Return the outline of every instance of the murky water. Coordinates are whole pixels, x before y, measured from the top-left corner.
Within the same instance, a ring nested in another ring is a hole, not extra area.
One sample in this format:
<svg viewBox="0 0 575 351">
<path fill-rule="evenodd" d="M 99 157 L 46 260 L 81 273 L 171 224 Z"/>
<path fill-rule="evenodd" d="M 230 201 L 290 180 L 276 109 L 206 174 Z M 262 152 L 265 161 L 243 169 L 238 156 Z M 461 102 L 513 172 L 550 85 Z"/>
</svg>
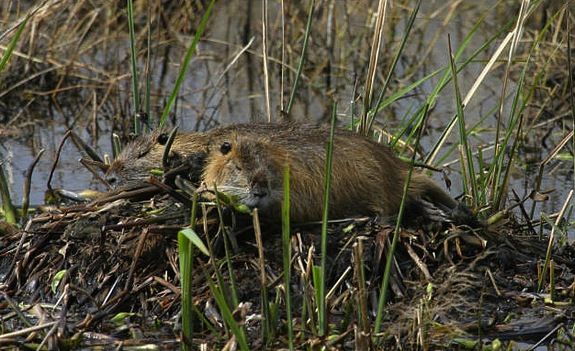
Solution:
<svg viewBox="0 0 575 351">
<path fill-rule="evenodd" d="M 178 100 L 175 120 L 182 130 L 206 129 L 221 124 L 266 119 L 261 54 L 261 2 L 225 1 L 217 4 L 209 24 L 209 28 L 187 75 Z M 372 1 L 356 2 L 335 1 L 333 9 L 334 23 L 344 29 L 333 37 L 333 60 L 328 81 L 322 49 L 329 43 L 327 24 L 331 11 L 328 6 L 320 9 L 310 44 L 310 51 L 293 114 L 298 119 L 322 120 L 329 114 L 332 99 L 326 95 L 326 90 L 338 100 L 341 125 L 348 123 L 355 82 L 365 77 L 376 4 Z M 454 51 L 462 44 L 478 18 L 490 10 L 487 5 L 465 0 L 455 9 L 438 2 L 425 2 L 417 18 L 413 42 L 407 44 L 405 53 L 399 63 L 393 86 L 405 86 L 448 64 L 448 32 Z M 53 121 L 37 120 L 30 137 L 2 138 L 0 147 L 16 204 L 20 202 L 24 172 L 40 148 L 45 148 L 46 152 L 37 167 L 32 180 L 31 203 L 42 204 L 47 180 L 61 139 L 72 115 L 52 106 Z M 109 43 L 108 51 L 93 56 L 93 51 L 77 59 L 99 70 L 108 70 L 114 75 L 124 77 L 118 81 L 117 100 L 124 101 L 125 111 L 103 107 L 94 114 L 88 111 L 81 113 L 74 129 L 103 153 L 110 153 L 109 133 L 113 129 L 124 128 L 131 123 L 118 122 L 118 115 L 128 115 L 130 86 L 128 61 L 111 71 L 109 61 L 126 56 L 128 52 L 124 38 Z M 483 120 L 484 131 L 468 139 L 475 145 L 488 145 L 493 138 L 493 129 L 502 83 L 502 68 L 498 68 L 489 75 L 466 109 L 466 117 L 470 126 Z M 157 115 L 174 83 L 184 46 L 188 45 L 190 36 L 180 35 L 177 42 L 156 44 L 152 68 L 152 109 Z M 283 96 L 284 104 L 291 89 L 291 80 L 287 79 L 281 94 L 280 67 L 276 62 L 281 59 L 280 7 L 274 3 L 269 14 L 270 90 L 272 114 L 277 121 Z M 100 187 L 78 161 L 80 154 L 69 141 L 62 151 L 52 185 L 72 190 Z M 543 189 L 557 189 L 538 209 L 548 214 L 559 210 L 573 184 L 572 164 L 555 162 L 557 169 L 543 179 Z M 423 152 L 427 153 L 454 113 L 455 99 L 452 85 L 445 88 L 430 114 L 428 132 L 422 141 Z M 408 98 L 397 101 L 381 114 L 381 123 L 392 130 L 399 124 L 404 115 L 412 114 L 436 85 L 440 74 L 422 85 Z M 501 40 L 497 40 L 461 72 L 458 78 L 463 96 L 469 90 Z M 500 8 L 490 12 L 466 51 L 464 57 L 484 43 L 502 24 Z M 302 38 L 300 29 L 288 33 L 287 61 L 286 76 L 292 75 L 297 63 Z M 533 187 L 534 175 L 521 169 L 514 169 L 511 186 L 521 197 Z M 396 24 L 394 35 L 387 35 L 383 50 L 391 46 L 389 40 L 400 40 L 407 15 L 397 6 L 388 11 Z M 540 148 L 535 155 L 528 155 L 537 162 L 546 156 L 562 136 L 556 130 L 547 141 L 548 148 Z M 459 194 L 462 188 L 456 165 L 451 167 L 452 194 Z M 305 11 L 287 21 L 287 26 L 305 23 Z M 236 62 L 235 58 L 253 36 L 254 41 Z M 96 115 L 100 133 L 95 138 L 92 119 Z M 85 105 L 87 93 L 81 93 L 77 105 Z M 513 78 L 507 88 L 508 94 L 514 93 L 515 86 Z M 449 156 L 443 162 L 449 163 L 457 156 Z M 455 131 L 449 140 L 456 142 L 457 136 Z M 426 56 L 427 43 L 434 43 Z M 381 76 L 387 72 L 383 63 Z M 507 103 L 504 115 L 508 115 L 509 107 Z M 95 100 L 103 98 L 100 91 Z M 511 19 L 516 13 L 506 13 Z"/>
</svg>

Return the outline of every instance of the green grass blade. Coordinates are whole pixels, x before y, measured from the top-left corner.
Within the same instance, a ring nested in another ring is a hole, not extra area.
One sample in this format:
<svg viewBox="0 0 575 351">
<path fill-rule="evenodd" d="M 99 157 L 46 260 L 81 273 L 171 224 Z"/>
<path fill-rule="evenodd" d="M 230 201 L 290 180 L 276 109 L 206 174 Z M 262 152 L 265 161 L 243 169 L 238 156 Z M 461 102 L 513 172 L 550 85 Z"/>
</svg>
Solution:
<svg viewBox="0 0 575 351">
<path fill-rule="evenodd" d="M 308 45 L 308 40 L 311 30 L 315 0 L 311 0 L 310 2 L 307 22 L 306 25 L 306 30 L 304 35 L 304 39 L 302 51 L 298 65 L 297 70 L 289 100 L 286 108 L 285 115 L 289 117 L 290 112 L 294 101 L 302 71 Z"/>
<path fill-rule="evenodd" d="M 319 298 L 318 303 L 318 319 L 320 336 L 326 335 L 327 331 L 326 305 L 325 294 L 325 278 L 327 254 L 327 228 L 329 212 L 329 197 L 331 186 L 331 179 L 333 159 L 333 146 L 335 129 L 335 125 L 337 113 L 337 102 L 334 102 L 331 119 L 331 125 L 328 143 L 326 153 L 324 180 L 323 212 L 322 217 L 321 242 L 321 271 L 322 273 L 319 287 L 316 286 Z"/>
<path fill-rule="evenodd" d="M 189 228 L 178 232 L 178 242 L 180 277 L 181 299 L 182 337 L 181 350 L 192 350 L 193 321 L 192 312 L 192 285 L 191 287 L 192 278 L 194 250 L 193 251 L 194 246 L 192 242 L 188 237 L 184 232 L 185 231 L 194 232 Z"/>
<path fill-rule="evenodd" d="M 460 142 L 464 150 L 466 164 L 462 164 L 462 170 L 465 174 L 464 179 L 468 179 L 470 188 L 465 191 L 471 191 L 472 207 L 476 209 L 478 197 L 477 186 L 473 161 L 472 150 L 471 150 L 467 140 L 467 134 L 462 100 L 457 77 L 457 71 L 451 47 L 451 42 L 449 34 L 448 36 L 449 60 L 456 101 L 456 111 L 459 128 Z"/>
<path fill-rule="evenodd" d="M 187 72 L 189 64 L 196 50 L 196 47 L 205 29 L 213 7 L 215 0 L 211 0 L 203 16 L 185 56 L 180 68 L 176 81 L 176 83 L 171 93 L 160 119 L 160 128 L 164 125 L 174 104 L 176 98 L 178 94 Z"/>
<path fill-rule="evenodd" d="M 459 72 L 472 62 L 482 53 L 503 33 L 511 26 L 512 22 L 508 22 L 502 29 L 488 39 L 479 47 L 465 60 L 460 63 L 460 59 L 465 49 L 469 44 L 477 31 L 484 18 L 481 18 L 475 25 L 470 33 L 467 35 L 458 48 L 454 56 L 454 60 L 457 64 L 457 72 Z M 457 115 L 455 114 L 450 121 L 428 154 L 425 160 L 425 164 L 432 164 L 437 156 L 442 145 L 446 142 L 447 138 L 451 133 L 457 121 Z M 440 93 L 450 81 L 452 75 L 450 70 L 446 69 L 444 74 L 440 81 L 435 87 L 426 100 L 426 104 L 432 107 L 434 106 Z"/>
<path fill-rule="evenodd" d="M 228 233 L 228 229 L 224 226 L 223 217 L 223 213 L 221 204 L 220 199 L 216 196 L 216 206 L 218 214 L 220 230 L 223 236 L 225 259 L 226 265 L 228 269 L 230 284 L 230 294 L 225 294 L 226 298 L 230 299 L 229 301 L 233 308 L 237 307 L 239 303 L 236 285 L 235 280 L 235 276 L 232 261 L 232 253 L 230 247 L 230 237 Z M 217 187 L 214 183 L 214 190 L 217 195 L 218 192 Z M 223 288 L 223 279 L 219 281 Z"/>
<path fill-rule="evenodd" d="M 194 310 L 192 296 L 192 277 L 193 267 L 194 247 L 198 248 L 204 255 L 210 256 L 207 248 L 194 230 L 196 219 L 198 196 L 194 194 L 192 205 L 190 224 L 191 227 L 182 230 L 178 232 L 178 245 L 181 291 L 182 339 L 181 348 L 186 351 L 192 349 L 193 323 L 193 312 Z"/>
<path fill-rule="evenodd" d="M 9 43 L 1 59 L 0 60 L 0 71 L 1 73 L 4 69 L 9 60 L 22 33 L 28 21 L 29 17 L 26 17 L 18 27 L 13 37 Z"/>
<path fill-rule="evenodd" d="M 231 331 L 235 336 L 241 351 L 248 351 L 249 349 L 244 329 L 241 327 L 235 319 L 231 310 L 227 303 L 224 292 L 221 288 L 215 285 L 211 277 L 206 273 L 206 277 L 211 293 L 215 300 L 224 321 Z"/>
<path fill-rule="evenodd" d="M 193 246 L 197 248 L 203 253 L 207 256 L 209 256 L 209 252 L 207 248 L 197 233 L 191 228 L 186 228 L 181 230 L 178 234 L 183 236 L 193 244 Z"/>
<path fill-rule="evenodd" d="M 416 153 L 413 153 L 409 170 L 403 187 L 402 198 L 398 214 L 391 245 L 386 254 L 386 264 L 380 290 L 380 294 L 378 302 L 375 324 L 374 325 L 373 335 L 380 333 L 381 325 L 383 318 L 383 308 L 387 301 L 387 296 L 389 287 L 389 283 L 391 275 L 391 270 L 393 259 L 399 236 L 401 223 L 410 183 L 413 171 L 413 166 L 415 159 Z M 419 127 L 419 131 L 416 142 L 416 146 L 418 144 L 422 134 L 427 116 L 428 106 L 426 106 L 423 120 Z"/>
<path fill-rule="evenodd" d="M 140 111 L 140 99 L 138 85 L 138 72 L 137 63 L 136 42 L 134 26 L 133 0 L 127 0 L 127 12 L 129 32 L 131 56 L 132 87 L 133 100 L 134 122 L 134 131 L 136 134 L 140 134 L 140 122 L 137 116 Z"/>
<path fill-rule="evenodd" d="M 6 177 L 4 171 L 3 163 L 0 163 L 0 190 L 2 201 L 2 208 L 4 213 L 5 221 L 11 224 L 16 224 L 18 219 L 16 211 L 11 199 L 10 193 Z"/>
<path fill-rule="evenodd" d="M 291 276 L 291 259 L 292 255 L 291 250 L 290 214 L 290 170 L 288 165 L 286 163 L 283 174 L 283 199 L 281 211 L 282 213 L 282 247 L 283 261 L 284 275 L 285 293 L 286 315 L 288 334 L 288 342 L 290 350 L 294 350 L 294 342 L 291 294 L 290 284 Z"/>
</svg>

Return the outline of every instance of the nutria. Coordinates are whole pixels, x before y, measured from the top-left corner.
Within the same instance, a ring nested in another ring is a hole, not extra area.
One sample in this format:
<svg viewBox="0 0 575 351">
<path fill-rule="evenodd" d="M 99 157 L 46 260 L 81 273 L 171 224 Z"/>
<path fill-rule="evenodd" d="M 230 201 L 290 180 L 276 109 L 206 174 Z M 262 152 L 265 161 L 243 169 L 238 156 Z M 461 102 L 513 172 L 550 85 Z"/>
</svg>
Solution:
<svg viewBox="0 0 575 351">
<path fill-rule="evenodd" d="M 141 186 L 151 174 L 152 170 L 163 168 L 162 160 L 166 143 L 168 139 L 168 130 L 159 128 L 151 133 L 139 136 L 124 147 L 119 155 L 115 158 L 106 171 L 105 179 L 113 189 L 126 189 Z M 208 150 L 209 143 L 216 143 L 226 138 L 232 130 L 248 135 L 271 134 L 277 126 L 271 124 L 239 124 L 227 127 L 213 129 L 208 132 L 189 132 L 176 134 L 169 153 L 167 168 L 172 168 L 182 165 L 187 166 L 186 177 L 193 182 L 199 182 Z"/>
<path fill-rule="evenodd" d="M 257 208 L 263 214 L 271 218 L 279 216 L 283 193 L 282 181 L 285 164 L 290 168 L 291 219 L 297 222 L 321 219 L 325 169 L 326 147 L 329 130 L 321 126 L 282 124 L 269 128 L 267 133 L 246 133 L 234 126 L 221 129 L 217 138 L 212 138 L 202 178 L 205 184 L 210 188 L 216 185 L 219 191 L 235 197 L 239 202 L 251 208 Z M 352 215 L 376 214 L 386 217 L 396 215 L 400 205 L 404 183 L 409 170 L 409 165 L 397 158 L 390 149 L 355 133 L 337 129 L 334 140 L 332 180 L 329 210 L 330 218 L 340 218 Z M 421 173 L 413 172 L 408 192 L 408 208 L 426 213 L 448 211 L 456 207 L 458 203 L 430 179 Z"/>
<path fill-rule="evenodd" d="M 106 172 L 105 179 L 115 189 L 125 189 L 140 186 L 148 179 L 153 169 L 163 169 L 162 160 L 166 143 L 168 139 L 168 135 L 165 130 L 158 129 L 152 133 L 140 136 L 126 145 L 110 165 Z M 199 179 L 203 166 L 203 162 L 207 154 L 208 138 L 204 132 L 177 134 L 171 147 L 168 160 L 168 168 L 177 166 L 185 162 L 190 164 L 190 177 Z"/>
</svg>

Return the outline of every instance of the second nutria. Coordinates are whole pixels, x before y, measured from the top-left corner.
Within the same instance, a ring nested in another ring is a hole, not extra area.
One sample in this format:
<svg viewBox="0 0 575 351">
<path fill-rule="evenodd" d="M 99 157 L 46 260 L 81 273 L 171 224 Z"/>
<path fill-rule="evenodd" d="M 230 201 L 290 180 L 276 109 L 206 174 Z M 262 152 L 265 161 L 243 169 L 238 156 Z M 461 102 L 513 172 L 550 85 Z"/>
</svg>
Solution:
<svg viewBox="0 0 575 351">
<path fill-rule="evenodd" d="M 241 203 L 272 217 L 279 215 L 283 197 L 282 184 L 284 165 L 290 168 L 291 219 L 300 222 L 321 219 L 323 196 L 326 152 L 325 148 L 329 132 L 327 128 L 308 125 L 280 124 L 271 128 L 269 133 L 246 134 L 231 127 L 227 128 L 228 133 L 220 133 L 218 142 L 211 141 L 202 179 L 209 188 L 216 184 L 218 190 L 234 197 Z M 403 186 L 410 166 L 399 159 L 386 147 L 357 134 L 337 129 L 334 139 L 332 179 L 330 196 L 329 213 L 332 219 L 353 215 L 378 214 L 384 216 L 393 216 L 397 214 L 401 201 Z M 414 172 L 408 190 L 408 208 L 432 207 L 434 211 L 446 211 L 456 208 L 457 202 L 425 175 Z"/>
<path fill-rule="evenodd" d="M 159 129 L 151 133 L 140 136 L 126 145 L 110 165 L 106 173 L 105 178 L 109 185 L 117 189 L 125 189 L 140 186 L 148 179 L 153 169 L 163 169 L 162 160 L 166 143 L 169 135 L 163 130 Z M 209 138 L 202 132 L 177 134 L 171 147 L 168 160 L 168 167 L 174 167 L 185 162 L 190 163 L 190 177 L 199 180 L 204 161 L 206 157 Z"/>
</svg>

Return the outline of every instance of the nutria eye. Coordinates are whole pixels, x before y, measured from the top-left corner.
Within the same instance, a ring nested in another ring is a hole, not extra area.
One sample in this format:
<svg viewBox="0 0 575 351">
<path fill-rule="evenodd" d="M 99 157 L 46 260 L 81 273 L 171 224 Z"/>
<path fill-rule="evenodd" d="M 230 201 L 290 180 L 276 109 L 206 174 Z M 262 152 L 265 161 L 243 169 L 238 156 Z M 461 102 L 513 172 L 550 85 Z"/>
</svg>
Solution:
<svg viewBox="0 0 575 351">
<path fill-rule="evenodd" d="M 232 144 L 228 142 L 224 142 L 221 146 L 220 148 L 220 152 L 224 155 L 225 155 L 230 152 L 232 148 Z"/>
<path fill-rule="evenodd" d="M 161 133 L 157 138 L 157 143 L 161 145 L 165 145 L 167 142 L 169 138 L 168 134 L 165 133 Z"/>
</svg>

